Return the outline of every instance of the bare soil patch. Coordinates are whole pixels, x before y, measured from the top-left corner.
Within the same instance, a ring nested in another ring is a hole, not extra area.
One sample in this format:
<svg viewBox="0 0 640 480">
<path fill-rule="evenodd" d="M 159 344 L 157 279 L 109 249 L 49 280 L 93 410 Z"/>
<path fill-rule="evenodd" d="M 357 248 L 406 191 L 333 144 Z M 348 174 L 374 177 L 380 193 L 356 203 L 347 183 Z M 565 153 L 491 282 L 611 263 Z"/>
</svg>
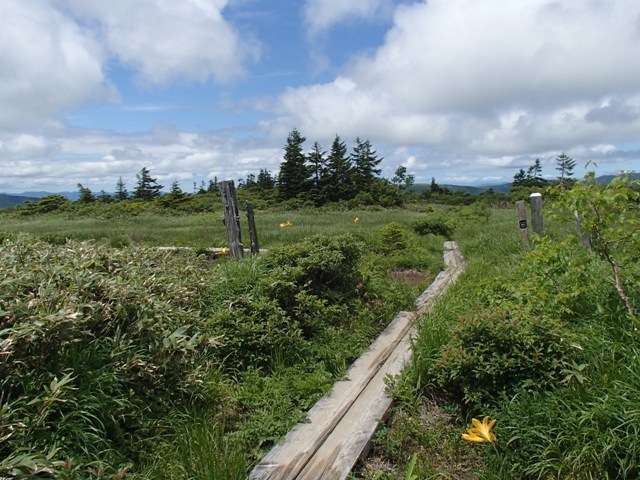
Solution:
<svg viewBox="0 0 640 480">
<path fill-rule="evenodd" d="M 425 283 L 430 279 L 426 274 L 418 270 L 412 269 L 406 269 L 402 270 L 395 270 L 389 273 L 390 277 L 397 281 L 412 287 L 412 288 Z"/>
</svg>

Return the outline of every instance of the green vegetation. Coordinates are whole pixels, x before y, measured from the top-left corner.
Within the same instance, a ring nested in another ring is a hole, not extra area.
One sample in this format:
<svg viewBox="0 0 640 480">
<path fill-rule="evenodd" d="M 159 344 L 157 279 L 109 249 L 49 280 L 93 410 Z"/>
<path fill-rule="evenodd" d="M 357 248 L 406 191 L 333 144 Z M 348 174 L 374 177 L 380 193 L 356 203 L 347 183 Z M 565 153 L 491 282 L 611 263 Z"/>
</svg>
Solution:
<svg viewBox="0 0 640 480">
<path fill-rule="evenodd" d="M 549 236 L 535 239 L 532 248 L 525 252 L 512 226 L 513 217 L 495 211 L 489 224 L 466 224 L 456 228 L 456 237 L 469 264 L 468 270 L 435 310 L 422 318 L 415 344 L 413 363 L 396 384 L 397 408 L 390 424 L 379 433 L 373 458 L 358 472 L 358 478 L 395 479 L 411 473 L 412 478 L 555 479 L 631 479 L 640 476 L 640 415 L 640 370 L 637 308 L 640 303 L 638 254 L 639 186 L 623 176 L 606 185 L 597 185 L 589 175 L 585 184 L 560 183 L 550 191 L 554 216 L 547 216 Z M 473 418 L 494 417 L 496 441 L 489 444 L 467 442 L 461 438 Z M 579 246 L 583 232 L 589 235 L 589 247 Z M 577 228 L 575 212 L 580 220 L 581 230 Z M 388 468 L 374 468 L 382 464 L 393 465 Z"/>
<path fill-rule="evenodd" d="M 132 200 L 120 181 L 119 199 L 105 194 L 94 195 L 80 184 L 81 200 L 73 202 L 54 194 L 3 214 L 0 248 L 0 478 L 244 478 L 254 463 L 327 391 L 400 309 L 406 308 L 440 267 L 443 240 L 452 238 L 459 242 L 470 267 L 434 310 L 421 318 L 411 366 L 392 385 L 398 401 L 394 416 L 377 437 L 373 458 L 356 474 L 358 478 L 629 479 L 640 476 L 640 373 L 639 306 L 640 196 L 637 182 L 621 176 L 607 185 L 571 181 L 571 159 L 558 157 L 563 180 L 545 188 L 547 237 L 534 239 L 529 251 L 521 247 L 514 210 L 491 209 L 506 199 L 489 191 L 468 203 L 466 194 L 453 194 L 435 183 L 422 198 L 408 192 L 412 178 L 400 169 L 393 184 L 376 178 L 376 158 L 370 144 L 359 140 L 350 157 L 338 136 L 329 156 L 337 167 L 359 159 L 358 194 L 324 201 L 321 174 L 306 178 L 308 188 L 284 190 L 265 170 L 238 189 L 241 201 L 254 201 L 260 242 L 266 253 L 235 262 L 205 249 L 227 243 L 215 183 L 186 195 L 174 181 L 170 193 L 161 197 L 149 172 L 138 177 L 154 193 Z M 461 438 L 474 418 L 496 418 L 494 443 L 469 443 Z M 383 209 L 368 200 L 388 194 L 407 203 L 404 209 Z M 418 270 L 426 274 L 424 282 L 411 286 L 395 280 L 403 270 Z M 313 165 L 322 171 L 325 153 L 315 144 Z M 151 248 L 165 245 L 193 247 L 172 253 Z M 460 206 L 426 206 L 421 199 Z M 522 185 L 514 196 L 540 186 Z"/>
<path fill-rule="evenodd" d="M 432 276 L 440 267 L 442 237 L 411 235 L 407 224 L 426 215 L 418 211 L 332 212 L 298 211 L 258 213 L 267 253 L 236 262 L 200 249 L 165 252 L 148 247 L 158 244 L 182 244 L 199 248 L 208 242 L 196 232 L 208 229 L 222 236 L 218 214 L 176 217 L 141 214 L 129 219 L 95 219 L 60 212 L 29 217 L 9 215 L 0 238 L 0 390 L 0 476 L 7 479 L 35 475 L 50 478 L 243 478 L 260 456 L 288 431 L 364 350 L 399 309 L 406 308 L 426 285 L 408 286 L 392 279 L 390 273 L 397 268 L 419 269 Z M 382 231 L 392 218 L 403 228 L 407 242 L 388 253 Z M 285 220 L 291 227 L 279 228 Z"/>
</svg>

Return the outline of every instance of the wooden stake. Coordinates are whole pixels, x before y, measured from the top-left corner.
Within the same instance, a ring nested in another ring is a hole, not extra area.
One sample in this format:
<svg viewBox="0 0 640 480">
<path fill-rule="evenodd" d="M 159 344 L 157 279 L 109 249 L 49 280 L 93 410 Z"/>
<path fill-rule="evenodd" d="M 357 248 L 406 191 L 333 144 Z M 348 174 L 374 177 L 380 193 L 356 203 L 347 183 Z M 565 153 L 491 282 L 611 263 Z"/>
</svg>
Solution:
<svg viewBox="0 0 640 480">
<path fill-rule="evenodd" d="M 259 247 L 257 231 L 255 224 L 254 211 L 252 202 L 246 202 L 246 210 L 248 222 L 249 230 L 250 243 L 251 253 L 255 255 L 259 253 Z"/>
<path fill-rule="evenodd" d="M 533 233 L 543 236 L 544 232 L 542 212 L 542 195 L 539 193 L 533 193 L 530 195 L 531 217 L 531 221 Z"/>
<path fill-rule="evenodd" d="M 527 249 L 530 245 L 526 213 L 525 201 L 523 200 L 516 202 L 517 207 L 519 215 L 519 227 L 523 245 Z"/>
<path fill-rule="evenodd" d="M 243 259 L 243 247 L 241 235 L 240 220 L 237 203 L 237 199 L 235 187 L 233 180 L 229 180 L 220 182 L 220 190 L 222 199 L 224 216 L 224 222 L 227 232 L 229 249 L 232 257 L 236 259 Z"/>
</svg>

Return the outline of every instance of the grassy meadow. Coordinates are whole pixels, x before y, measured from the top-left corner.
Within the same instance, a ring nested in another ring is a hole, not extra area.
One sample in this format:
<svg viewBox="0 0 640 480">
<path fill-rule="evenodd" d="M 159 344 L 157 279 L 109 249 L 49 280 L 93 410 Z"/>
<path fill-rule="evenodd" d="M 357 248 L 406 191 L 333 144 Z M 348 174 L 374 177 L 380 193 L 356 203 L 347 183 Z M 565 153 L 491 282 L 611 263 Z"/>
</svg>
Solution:
<svg viewBox="0 0 640 480">
<path fill-rule="evenodd" d="M 422 317 L 414 344 L 414 360 L 396 383 L 397 402 L 393 416 L 377 435 L 374 451 L 353 478 L 365 479 L 429 479 L 442 478 L 481 479 L 631 479 L 640 476 L 640 361 L 639 321 L 636 308 L 640 303 L 638 254 L 640 217 L 637 185 L 623 179 L 605 187 L 588 183 L 576 185 L 572 191 L 552 190 L 547 196 L 545 238 L 536 238 L 531 248 L 525 251 L 511 228 L 513 220 L 494 214 L 490 223 L 459 228 L 455 235 L 469 264 L 466 272 L 432 312 Z M 490 435 L 481 436 L 471 419 L 483 420 L 486 416 L 496 421 Z M 591 234 L 589 247 L 581 246 L 580 237 L 585 230 Z M 579 212 L 583 230 L 578 230 L 573 212 Z"/>
<path fill-rule="evenodd" d="M 156 214 L 112 219 L 60 214 L 28 216 L 4 215 L 0 237 L 0 313 L 0 420 L 0 477 L 19 478 L 32 475 L 48 478 L 243 478 L 260 457 L 325 393 L 401 308 L 409 307 L 441 267 L 442 237 L 414 233 L 411 223 L 426 218 L 431 209 L 424 207 L 415 210 L 327 212 L 309 211 L 256 211 L 260 243 L 269 252 L 237 262 L 202 249 L 225 244 L 220 213 L 163 216 Z M 392 273 L 408 269 L 422 271 L 423 280 L 406 285 Z M 169 245 L 195 248 L 167 253 L 153 247 Z"/>
<path fill-rule="evenodd" d="M 351 476 L 355 479 L 631 479 L 640 476 L 640 341 L 638 334 L 640 223 L 637 186 L 622 179 L 609 185 L 577 184 L 572 190 L 557 188 L 545 193 L 545 235 L 527 249 L 521 246 L 516 209 L 491 209 L 481 203 L 463 207 L 413 205 L 407 208 L 341 211 L 257 209 L 256 220 L 263 254 L 237 261 L 202 250 L 226 245 L 219 211 L 185 215 L 143 214 L 105 218 L 63 214 L 27 216 L 3 214 L 0 249 L 0 478 L 240 479 L 336 381 L 400 309 L 408 308 L 441 267 L 442 242 L 451 237 L 459 243 L 469 268 L 431 312 L 420 317 L 412 362 L 400 377 L 389 382 L 397 402 L 392 415 L 377 434 L 371 455 Z M 425 275 L 418 284 L 404 284 L 394 272 L 417 270 Z M 583 230 L 591 234 L 589 247 L 580 247 L 575 217 L 567 212 L 578 212 Z M 491 432 L 472 429 L 472 419 L 496 419 Z M 194 250 L 158 251 L 156 246 L 190 246 Z"/>
</svg>

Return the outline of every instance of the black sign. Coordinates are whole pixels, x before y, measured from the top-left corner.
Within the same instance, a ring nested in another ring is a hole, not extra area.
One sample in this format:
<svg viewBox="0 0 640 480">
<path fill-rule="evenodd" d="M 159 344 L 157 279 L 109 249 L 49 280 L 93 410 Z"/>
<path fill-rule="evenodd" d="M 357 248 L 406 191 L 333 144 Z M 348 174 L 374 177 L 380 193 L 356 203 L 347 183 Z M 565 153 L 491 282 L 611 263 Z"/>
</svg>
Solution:
<svg viewBox="0 0 640 480">
<path fill-rule="evenodd" d="M 519 220 L 519 228 L 522 229 L 526 229 L 527 227 L 527 220 Z"/>
</svg>

